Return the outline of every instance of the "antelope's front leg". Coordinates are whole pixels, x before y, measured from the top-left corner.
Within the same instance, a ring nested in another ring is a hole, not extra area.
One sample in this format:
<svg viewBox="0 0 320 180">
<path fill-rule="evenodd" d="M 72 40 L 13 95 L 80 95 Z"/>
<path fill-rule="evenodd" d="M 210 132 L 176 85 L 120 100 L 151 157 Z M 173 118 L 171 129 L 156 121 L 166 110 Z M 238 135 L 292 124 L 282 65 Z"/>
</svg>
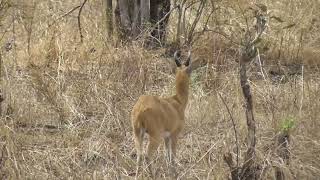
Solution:
<svg viewBox="0 0 320 180">
<path fill-rule="evenodd" d="M 150 174 L 153 179 L 155 179 L 155 174 L 153 172 L 151 162 L 153 159 L 155 151 L 158 149 L 161 139 L 161 138 L 160 134 L 150 134 L 150 138 L 148 146 L 146 161 Z"/>
<path fill-rule="evenodd" d="M 179 132 L 172 134 L 170 138 L 171 144 L 171 150 L 170 148 L 171 155 L 170 168 L 172 175 L 176 178 L 177 178 L 177 174 L 178 175 L 176 171 L 176 167 L 174 166 L 176 166 L 175 162 L 176 152 L 177 147 L 178 135 Z"/>
<path fill-rule="evenodd" d="M 176 173 L 175 169 L 174 158 L 175 155 L 173 151 L 173 146 L 174 148 L 176 143 L 174 141 L 175 138 L 172 138 L 172 136 L 168 136 L 170 137 L 166 137 L 165 140 L 166 156 L 169 169 L 170 176 L 176 177 Z"/>
</svg>

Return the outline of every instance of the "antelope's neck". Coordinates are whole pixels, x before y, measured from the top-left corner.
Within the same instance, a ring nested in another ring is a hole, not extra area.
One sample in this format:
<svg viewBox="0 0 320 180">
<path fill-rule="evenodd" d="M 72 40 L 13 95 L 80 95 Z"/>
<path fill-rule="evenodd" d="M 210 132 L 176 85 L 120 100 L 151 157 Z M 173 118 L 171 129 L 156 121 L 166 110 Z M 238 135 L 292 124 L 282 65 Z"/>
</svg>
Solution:
<svg viewBox="0 0 320 180">
<path fill-rule="evenodd" d="M 178 100 L 181 104 L 183 108 L 184 109 L 185 109 L 188 101 L 189 89 L 189 81 L 176 81 L 176 96 Z"/>
</svg>

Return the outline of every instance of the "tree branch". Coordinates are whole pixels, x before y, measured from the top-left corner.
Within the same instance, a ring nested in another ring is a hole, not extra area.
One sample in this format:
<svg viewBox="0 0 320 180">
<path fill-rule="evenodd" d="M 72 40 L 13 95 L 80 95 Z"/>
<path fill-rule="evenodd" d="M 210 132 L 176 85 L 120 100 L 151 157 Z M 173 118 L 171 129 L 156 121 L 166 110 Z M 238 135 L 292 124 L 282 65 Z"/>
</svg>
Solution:
<svg viewBox="0 0 320 180">
<path fill-rule="evenodd" d="M 80 42 L 83 43 L 83 37 L 81 25 L 81 13 L 83 9 L 84 6 L 88 0 L 84 0 L 80 7 L 77 18 L 78 20 L 78 26 L 80 38 Z"/>
<path fill-rule="evenodd" d="M 229 115 L 232 122 L 234 132 L 236 144 L 237 157 L 235 158 L 237 158 L 236 161 L 237 162 L 236 167 L 237 169 L 239 166 L 239 148 L 238 135 L 235 122 L 231 112 L 228 106 L 227 105 L 227 104 L 223 98 L 220 92 L 219 93 L 218 92 L 219 96 L 221 99 L 227 110 Z M 226 162 L 229 164 L 227 161 Z M 231 157 L 231 154 L 230 155 Z"/>
</svg>

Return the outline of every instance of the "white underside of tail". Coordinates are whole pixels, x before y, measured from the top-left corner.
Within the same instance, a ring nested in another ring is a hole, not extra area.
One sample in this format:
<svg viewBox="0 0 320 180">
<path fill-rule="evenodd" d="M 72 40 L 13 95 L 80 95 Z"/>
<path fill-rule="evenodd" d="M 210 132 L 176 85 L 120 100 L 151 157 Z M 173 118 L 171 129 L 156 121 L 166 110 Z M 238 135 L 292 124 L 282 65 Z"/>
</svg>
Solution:
<svg viewBox="0 0 320 180">
<path fill-rule="evenodd" d="M 170 137 L 171 133 L 168 131 L 164 131 L 162 134 L 163 139 L 164 138 L 166 138 Z"/>
<path fill-rule="evenodd" d="M 161 136 L 164 138 L 168 138 L 172 135 L 171 134 L 169 131 L 165 131 L 161 133 Z M 144 133 L 148 131 L 144 128 L 141 128 L 140 133 L 140 137 L 143 137 Z"/>
</svg>

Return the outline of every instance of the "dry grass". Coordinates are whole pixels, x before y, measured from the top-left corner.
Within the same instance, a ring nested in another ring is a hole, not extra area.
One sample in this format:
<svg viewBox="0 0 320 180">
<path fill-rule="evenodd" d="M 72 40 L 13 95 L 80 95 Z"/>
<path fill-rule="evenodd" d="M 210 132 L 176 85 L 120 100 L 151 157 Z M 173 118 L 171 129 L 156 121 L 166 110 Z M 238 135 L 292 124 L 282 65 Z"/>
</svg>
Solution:
<svg viewBox="0 0 320 180">
<path fill-rule="evenodd" d="M 130 111 L 136 99 L 142 94 L 168 95 L 173 93 L 174 77 L 170 58 L 165 58 L 161 55 L 164 49 L 148 51 L 140 47 L 139 44 L 121 45 L 112 40 L 106 40 L 100 1 L 92 1 L 86 5 L 82 16 L 85 39 L 84 43 L 80 45 L 75 16 L 68 16 L 52 24 L 55 20 L 80 2 L 76 1 L 45 1 L 39 0 L 17 5 L 9 9 L 7 16 L 1 17 L 1 90 L 6 99 L 2 104 L 2 114 L 0 124 L 0 161 L 1 177 L 11 179 L 113 179 L 117 178 L 131 179 L 135 168 L 135 154 L 129 117 Z M 236 48 L 225 39 L 215 34 L 205 34 L 204 38 L 194 45 L 194 58 L 208 63 L 202 63 L 192 76 L 192 92 L 186 112 L 186 126 L 179 140 L 178 157 L 178 170 L 181 179 L 227 179 L 229 175 L 228 167 L 223 160 L 223 154 L 228 151 L 235 152 L 234 134 L 229 114 L 217 93 L 221 93 L 231 111 L 236 122 L 242 153 L 245 149 L 246 128 L 243 105 L 243 99 L 239 83 Z M 289 179 L 318 179 L 320 175 L 320 74 L 312 68 L 304 68 L 303 75 L 283 76 L 286 81 L 278 81 L 270 77 L 265 80 L 258 77 L 254 64 L 249 72 L 255 105 L 254 109 L 257 122 L 257 157 L 269 169 L 265 179 L 274 179 L 273 166 L 282 168 Z M 273 42 L 273 52 L 279 52 L 280 40 L 283 35 L 282 49 L 286 49 L 281 57 L 296 56 L 293 49 L 299 47 L 300 28 L 318 16 L 315 10 L 320 4 L 316 1 L 301 1 L 302 4 L 275 4 L 270 0 L 264 2 L 285 19 L 295 22 L 302 22 L 291 31 L 279 30 L 279 25 L 271 24 L 268 41 Z M 290 146 L 291 158 L 289 166 L 284 165 L 277 156 L 274 139 L 281 129 L 281 122 L 289 118 L 293 119 L 295 126 L 292 130 Z M 314 67 L 315 63 L 307 63 L 319 58 L 319 18 L 303 41 L 304 54 L 298 56 L 305 64 Z M 163 157 L 164 152 L 161 147 L 155 166 L 161 179 L 167 178 L 166 166 Z M 288 7 L 296 7 L 297 16 L 286 11 Z M 228 3 L 220 2 L 227 8 L 236 6 L 232 0 Z M 237 14 L 222 15 L 229 11 L 222 11 L 219 18 L 233 17 Z M 28 51 L 28 33 L 31 29 L 30 48 Z M 17 44 L 9 50 L 5 49 L 13 42 Z M 297 7 L 309 7 L 308 12 Z M 15 15 L 14 31 L 11 23 Z M 273 53 L 265 57 L 277 57 Z"/>
</svg>

